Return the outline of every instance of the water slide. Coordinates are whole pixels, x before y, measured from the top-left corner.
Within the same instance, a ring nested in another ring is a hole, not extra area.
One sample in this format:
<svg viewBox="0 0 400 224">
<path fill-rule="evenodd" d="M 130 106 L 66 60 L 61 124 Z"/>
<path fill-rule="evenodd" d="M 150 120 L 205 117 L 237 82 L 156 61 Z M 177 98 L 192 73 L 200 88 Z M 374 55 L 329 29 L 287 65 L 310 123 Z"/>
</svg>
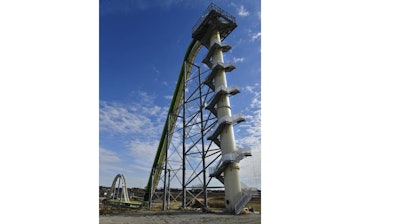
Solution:
<svg viewBox="0 0 400 224">
<path fill-rule="evenodd" d="M 150 192 L 153 194 L 157 186 L 161 176 L 163 169 L 163 165 L 165 161 L 166 150 L 169 148 L 170 140 L 167 136 L 168 136 L 168 130 L 173 131 L 177 118 L 181 104 L 182 104 L 185 79 L 189 78 L 190 73 L 193 62 L 199 51 L 201 47 L 201 43 L 193 38 L 185 54 L 182 64 L 178 79 L 172 100 L 170 106 L 168 114 L 170 119 L 166 119 L 157 150 L 153 164 L 152 169 L 149 176 L 148 183 L 146 186 L 145 191 L 144 201 L 149 201 L 150 197 Z"/>
</svg>

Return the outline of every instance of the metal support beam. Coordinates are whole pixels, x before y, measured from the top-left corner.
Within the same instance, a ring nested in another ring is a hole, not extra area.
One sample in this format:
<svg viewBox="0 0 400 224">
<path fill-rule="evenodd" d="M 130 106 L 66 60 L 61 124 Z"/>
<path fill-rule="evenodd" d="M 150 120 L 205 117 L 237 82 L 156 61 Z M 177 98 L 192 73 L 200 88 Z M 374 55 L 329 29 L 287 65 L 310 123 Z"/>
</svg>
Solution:
<svg viewBox="0 0 400 224">
<path fill-rule="evenodd" d="M 163 211 L 166 211 L 167 209 L 167 205 L 166 203 L 168 191 L 167 193 L 167 177 L 168 159 L 168 149 L 166 149 L 165 152 L 164 170 L 164 188 L 163 203 L 162 208 L 163 206 Z M 168 127 L 167 136 L 167 142 L 169 142 L 170 131 Z M 167 123 L 169 124 L 170 118 L 169 114 L 167 117 Z M 169 125 L 167 126 L 169 127 Z"/>
<path fill-rule="evenodd" d="M 186 96 L 187 76 L 187 69 L 186 71 L 187 66 L 187 62 L 185 60 L 184 63 L 184 76 L 183 95 L 182 106 L 183 104 L 183 127 L 182 132 L 183 130 L 182 139 L 182 193 L 183 191 L 182 200 L 182 208 L 186 208 Z"/>
</svg>

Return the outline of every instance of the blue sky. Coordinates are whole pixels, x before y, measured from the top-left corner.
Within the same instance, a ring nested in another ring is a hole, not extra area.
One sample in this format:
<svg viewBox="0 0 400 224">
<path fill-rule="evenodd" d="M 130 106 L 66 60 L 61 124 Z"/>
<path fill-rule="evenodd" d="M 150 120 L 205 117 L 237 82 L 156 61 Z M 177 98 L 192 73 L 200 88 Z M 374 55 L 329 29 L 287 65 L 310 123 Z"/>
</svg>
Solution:
<svg viewBox="0 0 400 224">
<path fill-rule="evenodd" d="M 399 223 L 400 197 L 399 164 L 400 132 L 400 65 L 399 4 L 394 0 L 362 1 L 269 0 L 262 2 L 262 156 L 263 211 L 267 211 L 266 222 L 294 223 L 304 219 L 309 223 L 320 223 L 325 220 L 336 223 Z M 44 185 L 51 183 L 51 187 L 46 189 L 47 195 L 58 195 L 64 191 L 63 203 L 50 207 L 47 200 L 38 200 L 20 216 L 20 210 L 6 209 L 4 219 L 17 220 L 21 223 L 37 220 L 41 223 L 52 223 L 61 216 L 66 224 L 76 222 L 76 217 L 98 223 L 99 152 L 101 161 L 100 180 L 109 186 L 108 174 L 125 173 L 130 187 L 140 183 L 141 170 L 130 167 L 153 163 L 152 155 L 142 157 L 143 164 L 139 164 L 129 145 L 134 143 L 139 130 L 122 122 L 103 124 L 99 149 L 99 105 L 107 106 L 106 114 L 126 114 L 124 119 L 136 121 L 141 120 L 151 127 L 141 142 L 150 149 L 158 140 L 158 122 L 151 119 L 151 111 L 161 113 L 168 103 L 164 99 L 171 95 L 172 86 L 163 86 L 155 82 L 146 82 L 149 87 L 139 89 L 137 81 L 118 86 L 115 80 L 109 88 L 98 82 L 104 79 L 99 57 L 99 16 L 98 1 L 20 1 L 0 1 L 0 59 L 0 95 L 2 106 L 0 119 L 2 179 L 12 183 L 15 192 L 42 192 Z M 105 19 L 104 13 L 117 16 L 113 11 L 125 14 L 149 12 L 148 21 L 176 7 L 176 14 L 184 8 L 194 14 L 185 19 L 174 20 L 172 24 L 187 23 L 188 29 L 177 32 L 175 41 L 182 40 L 182 47 L 171 48 L 172 40 L 158 46 L 159 53 L 147 60 L 151 67 L 144 69 L 150 81 L 156 79 L 150 71 L 153 67 L 160 72 L 159 80 L 175 82 L 183 52 L 190 40 L 190 29 L 209 2 L 193 1 L 178 2 L 160 1 L 143 1 L 140 5 L 132 4 L 128 7 L 114 6 L 102 13 L 100 19 Z M 258 98 L 248 90 L 257 89 L 256 82 L 243 79 L 256 75 L 243 66 L 257 56 L 258 30 L 249 24 L 258 17 L 256 3 L 235 1 L 235 5 L 217 3 L 236 16 L 239 26 L 227 39 L 234 47 L 229 57 L 245 58 L 228 77 L 229 85 L 240 85 L 242 93 L 232 98 L 234 114 L 241 111 L 251 116 L 250 106 L 237 107 L 238 103 L 253 100 L 256 108 Z M 123 84 L 122 75 L 145 79 L 126 68 L 112 73 Z M 20 207 L 20 200 L 15 200 L 15 194 L 3 194 L 9 208 Z M 163 63 L 174 53 L 179 60 L 171 59 L 175 64 L 161 66 L 155 63 Z M 258 124 L 254 121 L 236 126 L 254 132 L 257 137 L 257 128 L 247 128 L 242 125 Z M 127 58 L 125 62 L 135 68 L 146 62 L 138 63 Z M 34 208 L 48 207 L 48 215 L 44 216 Z M 72 207 L 76 208 L 73 216 L 65 216 L 64 212 Z M 125 113 L 142 109 L 148 113 Z M 132 46 L 138 47 L 147 44 L 130 42 Z M 256 50 L 250 54 L 244 54 L 247 48 Z M 140 102 L 147 102 L 147 108 L 140 107 Z M 159 55 L 163 60 L 155 60 Z M 237 136 L 238 141 L 244 137 Z"/>
<path fill-rule="evenodd" d="M 100 124 L 100 168 L 99 185 L 110 186 L 116 174 L 121 173 L 125 175 L 129 187 L 145 187 L 173 93 L 185 52 L 191 40 L 192 28 L 210 3 L 210 1 L 182 1 L 178 0 L 168 1 L 100 1 L 100 55 L 99 59 L 100 73 L 99 79 L 100 107 L 99 116 Z M 238 27 L 223 41 L 232 45 L 232 50 L 223 55 L 225 62 L 234 62 L 237 68 L 227 75 L 229 86 L 239 86 L 241 93 L 231 98 L 232 114 L 243 113 L 246 117 L 246 122 L 235 126 L 235 134 L 238 147 L 251 147 L 254 156 L 241 161 L 241 181 L 247 185 L 260 188 L 261 184 L 261 49 L 261 10 L 260 1 L 226 1 L 222 0 L 213 2 L 235 17 Z M 195 61 L 199 64 L 206 51 L 202 48 Z"/>
</svg>

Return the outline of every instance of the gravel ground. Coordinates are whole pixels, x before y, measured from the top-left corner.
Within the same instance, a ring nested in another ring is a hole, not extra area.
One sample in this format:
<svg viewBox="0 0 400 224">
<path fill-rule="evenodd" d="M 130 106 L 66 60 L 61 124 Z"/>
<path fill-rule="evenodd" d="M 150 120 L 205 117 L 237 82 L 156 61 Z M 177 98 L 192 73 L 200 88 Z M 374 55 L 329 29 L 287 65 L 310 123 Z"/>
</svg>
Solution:
<svg viewBox="0 0 400 224">
<path fill-rule="evenodd" d="M 205 223 L 222 224 L 226 223 L 233 224 L 250 224 L 261 223 L 261 214 L 251 214 L 235 215 L 216 213 L 195 213 L 181 212 L 165 213 L 160 212 L 156 213 L 146 213 L 123 215 L 99 215 L 99 224 L 140 224 L 157 223 L 180 224 L 194 224 L 199 223 L 203 224 Z"/>
</svg>

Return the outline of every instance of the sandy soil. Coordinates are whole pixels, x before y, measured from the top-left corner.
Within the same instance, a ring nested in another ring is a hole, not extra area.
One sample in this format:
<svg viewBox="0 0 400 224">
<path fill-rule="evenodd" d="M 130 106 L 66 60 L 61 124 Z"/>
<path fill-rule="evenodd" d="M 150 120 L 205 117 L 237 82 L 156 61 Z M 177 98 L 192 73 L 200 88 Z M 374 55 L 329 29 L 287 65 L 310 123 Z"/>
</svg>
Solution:
<svg viewBox="0 0 400 224">
<path fill-rule="evenodd" d="M 200 223 L 202 224 L 207 223 L 222 224 L 226 223 L 233 224 L 250 224 L 261 223 L 261 214 L 253 214 L 233 215 L 221 213 L 212 213 L 190 212 L 169 212 L 165 213 L 161 212 L 151 213 L 140 213 L 136 214 L 116 215 L 99 215 L 99 224 L 138 224 L 157 223 L 180 224 L 193 224 Z"/>
</svg>

